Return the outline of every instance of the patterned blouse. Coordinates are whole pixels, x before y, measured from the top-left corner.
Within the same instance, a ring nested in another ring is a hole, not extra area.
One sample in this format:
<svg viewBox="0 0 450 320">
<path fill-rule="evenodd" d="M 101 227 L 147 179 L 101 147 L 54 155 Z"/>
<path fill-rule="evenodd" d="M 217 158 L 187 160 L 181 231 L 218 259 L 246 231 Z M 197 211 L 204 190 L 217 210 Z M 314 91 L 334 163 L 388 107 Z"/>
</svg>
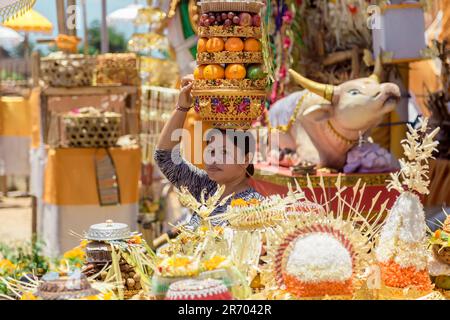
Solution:
<svg viewBox="0 0 450 320">
<path fill-rule="evenodd" d="M 178 147 L 171 150 L 156 150 L 155 153 L 154 158 L 161 171 L 170 182 L 178 188 L 183 187 L 187 187 L 191 194 L 199 201 L 200 201 L 202 189 L 206 189 L 206 196 L 211 195 L 216 192 L 218 185 L 216 182 L 210 179 L 205 171 L 198 168 L 182 158 L 179 148 Z M 249 188 L 234 195 L 233 199 L 241 198 L 248 201 L 254 198 L 261 200 L 263 199 L 262 195 L 252 188 Z M 223 206 L 219 206 L 212 212 L 211 216 L 217 215 L 225 212 L 232 199 L 230 198 Z M 188 227 L 195 229 L 200 225 L 200 220 L 197 214 L 195 214 L 188 223 Z M 211 220 L 213 225 L 220 224 L 220 221 Z"/>
</svg>

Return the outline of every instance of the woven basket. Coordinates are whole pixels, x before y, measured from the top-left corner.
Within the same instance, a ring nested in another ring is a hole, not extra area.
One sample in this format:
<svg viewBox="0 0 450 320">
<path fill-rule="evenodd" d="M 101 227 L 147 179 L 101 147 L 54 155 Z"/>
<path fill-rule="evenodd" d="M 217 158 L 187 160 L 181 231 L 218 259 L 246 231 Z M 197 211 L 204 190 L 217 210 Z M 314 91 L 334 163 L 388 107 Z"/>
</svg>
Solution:
<svg viewBox="0 0 450 320">
<path fill-rule="evenodd" d="M 198 26 L 198 35 L 201 37 L 237 37 L 254 38 L 258 38 L 258 39 L 262 37 L 262 32 L 260 27 L 240 26 L 228 26 L 230 27 L 222 26 L 214 26 L 204 27 Z"/>
<path fill-rule="evenodd" d="M 93 77 L 95 66 L 95 58 L 78 54 L 73 54 L 62 57 L 46 57 L 41 59 L 40 70 L 42 80 L 48 85 L 55 87 L 76 87 L 91 86 L 93 81 Z"/>
<path fill-rule="evenodd" d="M 197 54 L 197 64 L 216 64 L 239 63 L 244 64 L 263 63 L 263 57 L 262 52 L 237 52 L 224 51 L 220 52 L 202 52 Z"/>
<path fill-rule="evenodd" d="M 200 2 L 200 5 L 202 13 L 209 12 L 226 12 L 233 11 L 244 12 L 259 13 L 261 9 L 264 5 L 262 2 L 249 0 L 247 1 L 234 1 L 212 0 L 204 0 Z"/>
<path fill-rule="evenodd" d="M 97 62 L 95 73 L 96 84 L 111 84 L 134 85 L 139 85 L 139 78 L 137 66 L 137 56 L 133 53 L 123 53 L 119 54 L 115 53 L 108 53 L 97 57 L 96 64 Z"/>
<path fill-rule="evenodd" d="M 202 121 L 211 122 L 213 127 L 226 129 L 231 128 L 247 129 L 251 126 L 252 122 L 258 118 L 262 113 L 265 103 L 266 95 L 265 91 L 259 90 L 250 91 L 238 90 L 193 90 L 192 94 L 194 98 L 194 109 L 202 117 Z"/>
<path fill-rule="evenodd" d="M 432 247 L 434 253 L 437 259 L 443 263 L 448 264 L 450 265 L 450 247 L 441 248 L 441 246 L 437 244 L 434 244 Z"/>
<path fill-rule="evenodd" d="M 121 115 L 117 114 L 112 115 L 92 116 L 68 115 L 64 115 L 63 119 L 65 130 L 65 141 L 69 147 L 104 148 L 115 146 L 120 135 L 121 131 Z"/>
</svg>

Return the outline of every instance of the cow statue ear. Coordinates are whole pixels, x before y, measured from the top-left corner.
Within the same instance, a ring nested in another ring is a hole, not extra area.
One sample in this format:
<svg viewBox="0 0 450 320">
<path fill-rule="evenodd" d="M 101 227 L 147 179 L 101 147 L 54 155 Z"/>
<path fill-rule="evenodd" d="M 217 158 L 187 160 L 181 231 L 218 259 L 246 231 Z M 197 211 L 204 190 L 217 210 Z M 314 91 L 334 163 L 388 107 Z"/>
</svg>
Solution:
<svg viewBox="0 0 450 320">
<path fill-rule="evenodd" d="M 315 121 L 325 121 L 331 118 L 332 114 L 332 105 L 330 104 L 318 104 L 310 106 L 303 111 L 303 116 L 307 118 L 308 119 Z"/>
</svg>

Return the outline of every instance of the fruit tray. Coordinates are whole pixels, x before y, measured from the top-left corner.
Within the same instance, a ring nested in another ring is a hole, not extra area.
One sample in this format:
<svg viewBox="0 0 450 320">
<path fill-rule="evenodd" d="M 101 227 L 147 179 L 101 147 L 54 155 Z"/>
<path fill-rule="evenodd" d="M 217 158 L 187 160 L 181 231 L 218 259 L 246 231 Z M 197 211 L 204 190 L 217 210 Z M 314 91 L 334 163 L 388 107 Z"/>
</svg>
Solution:
<svg viewBox="0 0 450 320">
<path fill-rule="evenodd" d="M 202 26 L 198 26 L 198 35 L 201 37 L 233 37 L 256 38 L 261 38 L 262 34 L 261 27 L 247 26 L 210 26 L 206 27 Z"/>
<path fill-rule="evenodd" d="M 263 63 L 263 57 L 262 52 L 239 52 L 223 51 L 221 52 L 202 52 L 197 54 L 197 62 L 200 66 L 200 64 L 216 64 L 239 63 L 245 64 L 250 63 Z"/>
<path fill-rule="evenodd" d="M 267 85 L 267 78 L 263 79 L 256 80 L 246 79 L 228 79 L 206 80 L 195 80 L 193 88 L 195 90 L 209 90 L 224 89 L 247 90 L 264 90 Z"/>
<path fill-rule="evenodd" d="M 259 13 L 261 9 L 264 5 L 262 2 L 249 0 L 245 1 L 237 1 L 209 0 L 204 0 L 200 2 L 201 13 L 210 12 L 232 11 L 258 13 Z"/>
<path fill-rule="evenodd" d="M 266 93 L 264 90 L 219 90 L 193 90 L 192 94 L 194 98 L 194 110 L 201 116 L 202 121 L 211 122 L 213 127 L 226 129 L 231 128 L 247 129 L 251 127 L 252 122 L 256 120 L 262 113 L 263 108 L 265 107 Z"/>
</svg>

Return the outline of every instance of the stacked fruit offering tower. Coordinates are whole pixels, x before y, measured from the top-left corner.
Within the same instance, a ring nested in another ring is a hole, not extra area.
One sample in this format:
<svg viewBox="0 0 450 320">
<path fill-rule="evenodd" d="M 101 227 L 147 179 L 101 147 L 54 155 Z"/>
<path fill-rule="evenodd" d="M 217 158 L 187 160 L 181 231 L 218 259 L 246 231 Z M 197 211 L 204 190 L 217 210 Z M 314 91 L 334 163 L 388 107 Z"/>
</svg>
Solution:
<svg viewBox="0 0 450 320">
<path fill-rule="evenodd" d="M 224 128 L 248 128 L 254 120 L 260 116 L 265 104 L 267 80 L 267 75 L 264 68 L 263 45 L 261 40 L 263 32 L 261 14 L 263 3 L 258 1 L 231 1 L 225 2 L 204 0 L 200 2 L 202 13 L 200 18 L 198 31 L 199 37 L 197 49 L 197 62 L 198 66 L 194 72 L 195 81 L 193 91 L 195 109 L 201 116 L 203 121 L 211 122 L 213 127 Z"/>
</svg>

